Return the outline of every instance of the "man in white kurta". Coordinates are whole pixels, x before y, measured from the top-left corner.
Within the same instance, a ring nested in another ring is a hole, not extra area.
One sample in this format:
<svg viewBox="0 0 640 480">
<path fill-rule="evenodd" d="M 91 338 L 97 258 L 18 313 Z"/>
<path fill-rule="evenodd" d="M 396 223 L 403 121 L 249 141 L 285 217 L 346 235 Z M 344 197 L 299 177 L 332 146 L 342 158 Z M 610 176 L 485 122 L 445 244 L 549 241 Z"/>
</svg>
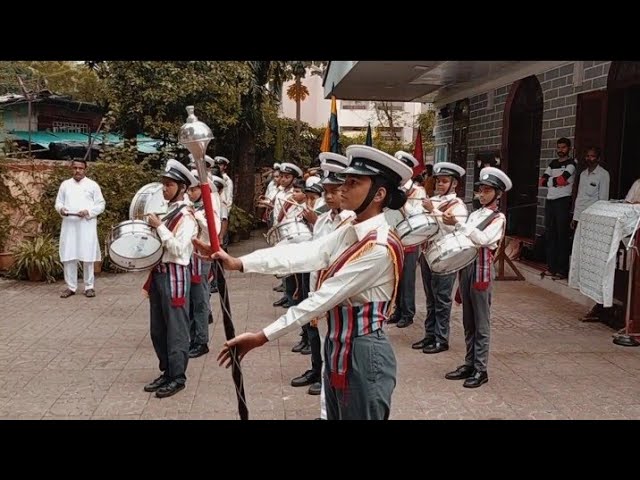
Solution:
<svg viewBox="0 0 640 480">
<path fill-rule="evenodd" d="M 101 260 L 100 244 L 97 233 L 97 216 L 105 210 L 105 202 L 99 185 L 94 181 L 86 177 L 86 162 L 75 160 L 72 164 L 73 177 L 64 181 L 61 185 L 56 199 L 55 208 L 62 217 L 62 223 L 59 246 L 60 259 L 64 266 L 64 278 L 68 288 L 61 294 L 61 298 L 67 298 L 75 294 L 77 287 L 77 261 L 83 262 L 84 292 L 87 297 L 95 297 L 94 282 L 94 262 Z"/>
</svg>

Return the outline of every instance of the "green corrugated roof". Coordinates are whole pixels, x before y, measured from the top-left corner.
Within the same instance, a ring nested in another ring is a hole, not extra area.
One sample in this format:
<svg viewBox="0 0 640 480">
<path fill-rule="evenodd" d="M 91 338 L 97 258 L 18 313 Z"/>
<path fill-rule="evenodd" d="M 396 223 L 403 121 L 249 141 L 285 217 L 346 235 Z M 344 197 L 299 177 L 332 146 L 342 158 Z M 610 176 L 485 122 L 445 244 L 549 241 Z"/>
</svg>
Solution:
<svg viewBox="0 0 640 480">
<path fill-rule="evenodd" d="M 36 144 L 48 149 L 50 144 L 51 143 L 58 142 L 62 141 L 55 135 L 45 131 L 36 131 L 31 133 L 31 143 Z M 17 131 L 8 133 L 8 137 L 20 140 L 29 141 L 29 133 L 26 131 Z"/>
<path fill-rule="evenodd" d="M 89 144 L 89 134 L 73 132 L 57 132 L 53 133 L 45 131 L 36 131 L 31 133 L 31 140 L 33 144 L 40 145 L 48 149 L 51 143 L 61 142 L 62 143 L 74 143 Z M 137 151 L 143 153 L 158 153 L 156 146 L 161 144 L 161 140 L 151 138 L 144 135 L 137 135 Z M 121 145 L 125 139 L 121 136 L 110 133 L 98 133 L 96 138 L 93 141 L 96 146 L 104 142 L 110 144 Z M 29 137 L 28 131 L 13 131 L 8 133 L 8 137 L 27 141 Z"/>
</svg>

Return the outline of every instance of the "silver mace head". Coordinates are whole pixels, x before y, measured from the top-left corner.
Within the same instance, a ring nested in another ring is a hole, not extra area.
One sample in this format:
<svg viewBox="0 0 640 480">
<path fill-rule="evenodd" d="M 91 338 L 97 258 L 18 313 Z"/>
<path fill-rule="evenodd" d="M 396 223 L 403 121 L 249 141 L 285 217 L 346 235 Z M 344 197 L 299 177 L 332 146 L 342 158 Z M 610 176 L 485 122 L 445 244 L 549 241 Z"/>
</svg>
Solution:
<svg viewBox="0 0 640 480">
<path fill-rule="evenodd" d="M 199 177 L 201 182 L 206 182 L 207 177 L 206 172 L 206 168 L 204 160 L 207 148 L 210 141 L 214 138 L 211 129 L 205 123 L 198 120 L 194 113 L 194 106 L 187 106 L 186 108 L 188 115 L 186 122 L 180 130 L 178 139 L 180 143 L 186 147 L 192 155 L 195 162 Z"/>
</svg>

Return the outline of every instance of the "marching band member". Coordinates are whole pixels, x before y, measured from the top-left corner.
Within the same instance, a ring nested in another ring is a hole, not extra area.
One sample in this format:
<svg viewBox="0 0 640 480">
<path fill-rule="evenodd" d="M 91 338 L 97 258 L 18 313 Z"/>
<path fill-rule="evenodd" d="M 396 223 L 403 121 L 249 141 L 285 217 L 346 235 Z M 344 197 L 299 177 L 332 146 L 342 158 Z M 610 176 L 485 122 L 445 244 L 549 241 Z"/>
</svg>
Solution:
<svg viewBox="0 0 640 480">
<path fill-rule="evenodd" d="M 221 176 L 224 180 L 225 184 L 224 195 L 221 195 L 222 202 L 226 205 L 228 210 L 230 211 L 233 204 L 234 185 L 232 180 L 226 172 L 228 168 L 230 161 L 226 157 L 220 156 L 216 156 L 214 159 L 215 164 L 219 167 L 222 175 Z"/>
<path fill-rule="evenodd" d="M 280 181 L 281 189 L 274 198 L 273 205 L 273 212 L 274 226 L 278 226 L 280 215 L 280 211 L 286 204 L 286 199 L 291 195 L 293 188 L 293 179 L 302 177 L 303 173 L 299 167 L 291 163 L 284 162 L 280 164 Z M 289 303 L 286 293 L 278 300 L 272 303 L 274 307 L 281 306 L 288 309 Z M 291 282 L 293 279 L 287 280 L 285 277 L 282 281 L 282 287 L 286 292 L 287 282 Z"/>
<path fill-rule="evenodd" d="M 192 242 L 197 232 L 196 220 L 186 209 L 187 203 L 181 200 L 189 187 L 195 186 L 198 182 L 187 168 L 174 159 L 169 159 L 162 177 L 164 199 L 169 202 L 169 211 L 162 221 L 154 214 L 150 214 L 148 220 L 149 225 L 155 228 L 162 242 L 164 252 L 161 261 L 150 273 L 144 288 L 150 298 L 150 336 L 159 362 L 160 376 L 143 388 L 147 392 L 155 392 L 158 398 L 170 397 L 185 388 L 190 339 L 189 332 L 190 262 L 193 249 Z"/>
<path fill-rule="evenodd" d="M 419 252 L 419 245 L 404 247 L 404 266 L 396 299 L 395 311 L 389 319 L 388 323 L 397 323 L 397 328 L 404 328 L 412 325 L 415 312 L 415 275 Z M 406 217 L 416 214 L 424 213 L 424 209 L 419 201 L 408 201 L 411 199 L 422 199 L 427 197 L 424 188 L 414 185 L 414 181 L 410 180 L 403 186 L 407 192 L 408 202 L 400 209 Z M 403 159 L 414 168 L 420 163 L 410 154 L 399 150 L 395 155 L 396 158 Z"/>
<path fill-rule="evenodd" d="M 422 349 L 423 353 L 434 354 L 448 350 L 450 314 L 452 305 L 452 292 L 456 276 L 455 272 L 448 274 L 436 274 L 432 272 L 426 260 L 424 253 L 419 257 L 424 289 L 427 300 L 427 316 L 425 320 L 425 335 L 423 339 L 413 344 L 412 349 Z M 433 175 L 436 179 L 436 195 L 430 199 L 426 199 L 421 203 L 427 212 L 433 214 L 437 221 L 439 228 L 437 233 L 431 238 L 426 247 L 454 230 L 454 227 L 443 223 L 442 215 L 447 212 L 452 214 L 459 220 L 467 217 L 467 209 L 463 201 L 456 196 L 455 190 L 459 179 L 466 173 L 463 168 L 453 163 L 447 162 L 439 162 L 434 167 Z"/>
<path fill-rule="evenodd" d="M 493 167 L 485 167 L 480 172 L 480 180 L 475 185 L 480 188 L 478 195 L 482 208 L 471 213 L 465 223 L 455 219 L 453 215 L 447 214 L 443 217 L 443 222 L 469 238 L 474 245 L 478 247 L 478 255 L 475 261 L 460 271 L 460 290 L 463 307 L 463 320 L 466 348 L 465 362 L 455 370 L 446 374 L 445 378 L 452 380 L 466 379 L 463 386 L 469 388 L 477 388 L 488 381 L 487 367 L 489 354 L 490 327 L 491 283 L 493 267 L 493 255 L 504 235 L 506 222 L 504 214 L 498 212 L 498 201 L 502 194 L 510 190 L 512 186 L 510 178 L 502 171 Z"/>
<path fill-rule="evenodd" d="M 190 337 L 189 358 L 196 358 L 209 352 L 208 344 L 209 340 L 208 322 L 211 311 L 210 306 L 210 273 L 211 263 L 200 258 L 194 252 L 191 257 L 191 277 L 189 311 L 189 323 Z M 197 222 L 197 238 L 205 242 L 209 242 L 208 226 L 204 210 L 204 203 L 202 199 L 202 191 L 199 184 L 188 188 L 187 193 L 191 203 L 189 211 Z M 216 231 L 220 232 L 222 221 L 221 212 L 214 207 L 214 220 Z M 196 169 L 190 172 L 197 181 L 198 173 Z M 217 177 L 211 177 L 212 182 Z"/>
<path fill-rule="evenodd" d="M 311 241 L 259 250 L 236 259 L 223 252 L 217 252 L 211 257 L 221 260 L 227 269 L 248 272 L 279 274 L 320 270 L 315 293 L 298 305 L 291 308 L 277 320 L 260 332 L 242 334 L 226 343 L 218 358 L 221 365 L 230 366 L 230 347 L 235 346 L 240 359 L 254 348 L 277 339 L 327 312 L 329 329 L 325 342 L 325 389 L 328 419 L 389 419 L 392 393 L 396 383 L 396 360 L 391 346 L 382 328 L 389 309 L 393 304 L 403 260 L 403 251 L 401 243 L 386 221 L 382 208 L 399 209 L 407 199 L 400 187 L 412 176 L 412 169 L 401 160 L 369 146 L 353 145 L 346 152 L 351 164 L 344 172 L 346 179 L 340 191 L 342 209 L 355 211 L 355 219 L 326 236 Z M 196 246 L 206 252 L 208 247 L 195 239 Z"/>
<path fill-rule="evenodd" d="M 342 224 L 354 216 L 353 211 L 341 210 L 340 205 L 340 195 L 339 188 L 344 182 L 344 177 L 337 175 L 346 169 L 349 163 L 347 158 L 339 154 L 326 152 L 320 154 L 321 168 L 325 172 L 321 184 L 323 188 L 325 204 L 330 210 L 318 216 L 315 212 L 307 210 L 303 213 L 304 219 L 316 218 L 313 222 L 313 239 L 324 237 L 336 229 Z M 321 418 L 326 419 L 326 409 L 322 385 L 322 338 L 318 329 L 318 319 L 314 319 L 310 323 L 307 330 L 311 352 L 311 358 L 312 368 L 290 382 L 292 386 L 304 386 L 309 385 L 308 393 L 312 395 L 321 395 Z M 319 272 L 311 272 L 309 281 L 310 291 L 309 295 L 313 295 Z"/>
</svg>

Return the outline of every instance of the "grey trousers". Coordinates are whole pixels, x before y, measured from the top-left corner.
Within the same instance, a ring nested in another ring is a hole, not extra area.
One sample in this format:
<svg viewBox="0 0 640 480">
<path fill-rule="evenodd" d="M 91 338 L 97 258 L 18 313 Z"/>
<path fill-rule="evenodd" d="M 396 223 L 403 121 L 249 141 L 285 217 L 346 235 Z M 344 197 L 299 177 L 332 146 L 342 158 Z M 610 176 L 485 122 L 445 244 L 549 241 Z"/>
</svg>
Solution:
<svg viewBox="0 0 640 480">
<path fill-rule="evenodd" d="M 487 290 L 481 291 L 474 288 L 473 284 L 475 280 L 475 261 L 460 272 L 460 290 L 463 308 L 463 322 L 466 346 L 465 365 L 472 366 L 478 371 L 486 372 L 488 363 L 490 340 L 490 327 L 491 283 Z"/>
<path fill-rule="evenodd" d="M 396 317 L 403 318 L 413 319 L 415 314 L 415 295 L 416 269 L 419 252 L 417 249 L 415 252 L 405 253 L 403 270 L 401 276 L 398 288 L 398 293 L 396 299 L 396 308 L 397 312 Z"/>
<path fill-rule="evenodd" d="M 208 277 L 211 264 L 208 262 L 202 262 L 201 280 L 201 284 L 192 284 L 190 289 L 189 316 L 190 341 L 191 345 L 208 344 L 209 340 L 208 317 L 210 310 L 210 287 Z"/>
<path fill-rule="evenodd" d="M 328 371 L 331 362 L 325 364 L 323 386 L 325 395 L 328 420 L 387 420 L 390 414 L 391 400 L 392 394 L 396 384 L 396 372 L 397 368 L 396 359 L 390 343 L 381 329 L 364 336 L 356 337 L 353 341 L 350 356 L 350 365 L 347 374 L 347 387 L 343 390 L 338 390 L 330 386 L 330 377 Z M 332 346 L 329 340 L 325 339 L 324 346 L 326 363 L 331 358 Z"/>
<path fill-rule="evenodd" d="M 189 308 L 190 286 L 188 281 L 185 305 L 181 307 L 172 307 L 168 273 L 160 273 L 154 271 L 149 295 L 150 301 L 150 334 L 154 349 L 159 360 L 159 369 L 164 373 L 166 377 L 179 383 L 185 383 L 188 360 L 189 342 Z"/>
<path fill-rule="evenodd" d="M 427 301 L 427 316 L 425 320 L 425 337 L 435 337 L 436 342 L 443 343 L 448 343 L 449 336 L 450 316 L 452 305 L 452 292 L 455 279 L 456 273 L 444 275 L 434 274 L 430 269 L 424 255 L 420 255 L 419 260 L 420 264 L 424 290 Z"/>
</svg>

